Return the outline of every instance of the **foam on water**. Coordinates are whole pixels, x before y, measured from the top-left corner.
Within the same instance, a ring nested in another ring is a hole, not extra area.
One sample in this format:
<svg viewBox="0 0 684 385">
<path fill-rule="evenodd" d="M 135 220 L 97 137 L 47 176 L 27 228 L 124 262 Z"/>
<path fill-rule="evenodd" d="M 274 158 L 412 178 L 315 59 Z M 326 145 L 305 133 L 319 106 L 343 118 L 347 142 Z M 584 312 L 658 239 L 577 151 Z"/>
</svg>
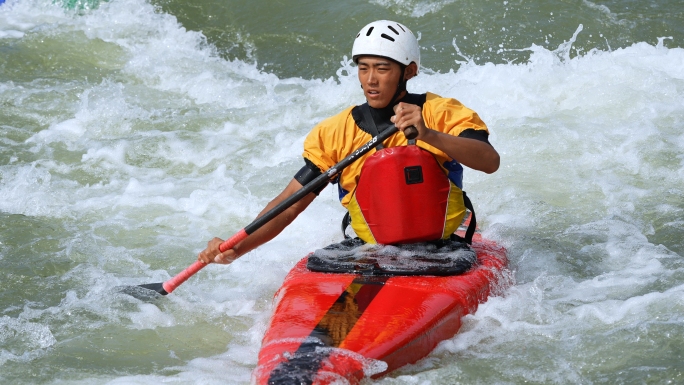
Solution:
<svg viewBox="0 0 684 385">
<path fill-rule="evenodd" d="M 409 16 L 415 18 L 421 17 L 429 13 L 435 13 L 440 11 L 447 5 L 454 3 L 457 0 L 430 0 L 424 1 L 402 0 L 371 0 L 370 2 L 386 8 L 397 9 L 399 14 Z"/>
<path fill-rule="evenodd" d="M 7 346 L 10 348 L 0 350 L 0 365 L 11 359 L 25 362 L 29 362 L 37 357 L 47 349 L 55 344 L 56 340 L 47 326 L 37 323 L 28 322 L 24 320 L 12 318 L 5 316 L 0 318 L 0 346 Z"/>
<path fill-rule="evenodd" d="M 139 0 L 112 1 L 82 15 L 69 14 L 49 2 L 8 0 L 0 9 L 0 39 L 55 39 L 61 42 L 97 42 L 104 56 L 93 62 L 101 78 L 60 80 L 40 79 L 0 83 L 0 101 L 16 106 L 29 128 L 0 122 L 7 135 L 1 139 L 10 161 L 0 166 L 0 212 L 47 222 L 60 237 L 47 247 L 29 236 L 35 255 L 15 254 L 3 245 L 0 260 L 17 259 L 15 276 L 41 276 L 31 271 L 39 266 L 50 271 L 31 295 L 0 312 L 0 366 L 25 364 L 60 368 L 44 374 L 44 380 L 65 383 L 155 384 L 160 383 L 248 383 L 271 309 L 270 300 L 289 268 L 305 253 L 340 240 L 338 223 L 343 213 L 330 186 L 280 237 L 228 267 L 210 266 L 161 302 L 149 304 L 111 291 L 111 287 L 163 281 L 189 265 L 208 238 L 228 236 L 250 222 L 301 166 L 301 143 L 314 123 L 363 100 L 348 59 L 343 57 L 337 77 L 324 80 L 281 79 L 246 63 L 221 59 L 200 33 L 185 30 L 170 16 Z M 502 156 L 502 168 L 492 176 L 466 170 L 465 182 L 486 235 L 507 246 L 517 285 L 482 305 L 476 314 L 466 317 L 462 333 L 441 345 L 430 357 L 378 383 L 445 383 L 456 377 L 465 383 L 532 382 L 595 382 L 645 378 L 636 368 L 674 367 L 664 355 L 682 345 L 684 273 L 682 233 L 684 158 L 684 49 L 663 47 L 663 39 L 612 50 L 595 50 L 570 58 L 571 37 L 555 51 L 532 45 L 530 61 L 517 64 L 478 63 L 458 57 L 459 70 L 437 74 L 426 67 L 408 88 L 456 97 L 479 113 L 492 130 L 490 139 Z M 420 13 L 450 3 L 444 0 L 425 7 L 408 2 L 377 2 Z M 83 360 L 93 370 L 80 372 L 67 357 L 78 356 L 79 349 L 96 352 Z M 136 360 L 154 362 L 147 365 L 128 362 L 125 356 L 149 348 Z M 131 346 L 108 345 L 125 335 Z M 666 340 L 674 345 L 660 354 L 656 348 Z M 659 379 L 675 376 L 677 367 Z"/>
</svg>

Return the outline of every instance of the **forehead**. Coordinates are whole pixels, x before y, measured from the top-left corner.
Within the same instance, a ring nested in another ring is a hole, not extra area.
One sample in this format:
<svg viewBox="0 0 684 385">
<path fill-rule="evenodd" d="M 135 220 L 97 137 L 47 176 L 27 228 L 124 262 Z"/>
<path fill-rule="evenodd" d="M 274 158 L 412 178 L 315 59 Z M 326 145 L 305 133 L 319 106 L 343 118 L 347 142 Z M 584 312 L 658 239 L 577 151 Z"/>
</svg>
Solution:
<svg viewBox="0 0 684 385">
<path fill-rule="evenodd" d="M 384 57 L 367 55 L 358 57 L 357 62 L 358 65 L 381 66 L 379 65 L 395 66 L 399 65 L 392 60 Z"/>
</svg>

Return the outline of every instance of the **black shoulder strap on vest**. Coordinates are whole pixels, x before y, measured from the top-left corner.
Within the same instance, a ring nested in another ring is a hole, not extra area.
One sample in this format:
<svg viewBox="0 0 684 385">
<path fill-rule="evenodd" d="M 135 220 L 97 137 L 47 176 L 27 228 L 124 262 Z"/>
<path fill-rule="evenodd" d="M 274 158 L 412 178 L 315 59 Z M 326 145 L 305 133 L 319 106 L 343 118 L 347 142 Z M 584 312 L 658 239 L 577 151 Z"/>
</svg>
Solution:
<svg viewBox="0 0 684 385">
<path fill-rule="evenodd" d="M 379 135 L 379 131 L 371 114 L 369 105 L 366 103 L 358 107 L 362 113 L 364 121 L 367 123 L 367 128 L 371 136 L 375 137 Z M 351 222 L 351 218 L 348 210 L 342 220 L 341 227 L 342 232 L 345 239 L 352 238 L 346 234 L 346 230 Z M 376 146 L 376 151 L 380 150 L 385 147 L 381 143 Z"/>
<path fill-rule="evenodd" d="M 364 116 L 364 120 L 368 123 L 370 134 L 374 137 L 378 136 L 379 132 L 376 124 L 371 114 L 370 110 L 370 106 L 366 103 L 361 105 L 360 109 Z M 380 150 L 385 147 L 381 143 L 376 146 L 376 151 Z"/>
<path fill-rule="evenodd" d="M 341 227 L 342 232 L 344 237 L 344 239 L 349 239 L 351 238 L 346 232 L 347 227 L 351 224 L 351 219 L 349 211 L 347 211 L 342 220 Z"/>
<path fill-rule="evenodd" d="M 360 110 L 363 115 L 364 121 L 367 122 L 369 133 L 374 137 L 379 136 L 379 131 L 371 114 L 369 105 L 366 103 L 360 106 Z M 342 220 L 341 227 L 342 232 L 345 239 L 350 239 L 346 232 L 347 227 L 351 224 L 351 218 L 348 210 Z M 381 143 L 376 146 L 376 152 L 384 148 L 384 147 Z"/>
<path fill-rule="evenodd" d="M 465 240 L 469 245 L 472 244 L 472 240 L 477 226 L 475 211 L 473 207 L 472 203 L 463 190 L 463 195 L 464 203 L 465 207 L 471 212 L 471 216 L 469 224 L 464 237 Z"/>
</svg>

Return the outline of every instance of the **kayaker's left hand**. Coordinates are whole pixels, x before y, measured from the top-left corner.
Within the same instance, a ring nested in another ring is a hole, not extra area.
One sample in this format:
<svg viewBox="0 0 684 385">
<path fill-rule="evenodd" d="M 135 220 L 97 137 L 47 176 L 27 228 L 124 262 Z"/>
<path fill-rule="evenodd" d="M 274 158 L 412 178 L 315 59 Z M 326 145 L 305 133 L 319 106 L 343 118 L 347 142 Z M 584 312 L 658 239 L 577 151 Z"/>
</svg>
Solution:
<svg viewBox="0 0 684 385">
<path fill-rule="evenodd" d="M 394 106 L 395 115 L 390 118 L 390 119 L 400 131 L 404 131 L 407 127 L 414 126 L 418 131 L 418 135 L 415 139 L 422 139 L 429 130 L 426 126 L 422 114 L 422 107 L 412 104 L 401 102 Z"/>
<path fill-rule="evenodd" d="M 220 252 L 219 247 L 225 240 L 218 238 L 214 238 L 208 242 L 206 249 L 199 253 L 198 260 L 206 264 L 213 263 L 225 264 L 229 264 L 233 262 L 238 257 L 233 249 L 230 249 L 222 253 Z"/>
</svg>

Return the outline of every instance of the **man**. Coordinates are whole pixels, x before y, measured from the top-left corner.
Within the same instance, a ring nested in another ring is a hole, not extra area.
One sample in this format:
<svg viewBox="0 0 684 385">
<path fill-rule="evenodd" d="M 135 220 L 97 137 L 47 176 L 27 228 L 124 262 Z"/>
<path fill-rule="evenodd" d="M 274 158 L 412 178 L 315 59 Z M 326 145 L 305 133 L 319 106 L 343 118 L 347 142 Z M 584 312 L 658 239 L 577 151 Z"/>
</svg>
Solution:
<svg viewBox="0 0 684 385">
<path fill-rule="evenodd" d="M 444 196 L 435 198 L 446 202 L 439 207 L 440 213 L 427 221 L 441 232 L 436 238 L 447 238 L 465 216 L 464 196 L 461 192 L 462 165 L 488 173 L 498 170 L 500 160 L 497 151 L 489 144 L 487 128 L 477 115 L 454 99 L 446 99 L 433 94 L 409 94 L 406 90 L 406 82 L 417 75 L 420 62 L 418 42 L 410 30 L 400 23 L 382 20 L 368 24 L 357 35 L 352 52 L 353 59 L 358 66 L 358 75 L 367 103 L 363 105 L 351 107 L 317 125 L 306 138 L 304 145 L 305 165 L 282 192 L 261 211 L 261 216 L 368 141 L 379 132 L 394 124 L 401 131 L 414 127 L 417 131 L 416 146 L 425 150 L 418 154 L 429 153 L 447 186 Z M 377 243 L 376 239 L 390 239 L 398 243 L 406 242 L 409 238 L 386 231 L 398 223 L 367 223 L 366 217 L 378 211 L 376 217 L 380 221 L 396 212 L 400 205 L 389 206 L 373 209 L 386 200 L 376 199 L 376 204 L 365 203 L 370 195 L 381 196 L 380 190 L 388 186 L 370 178 L 361 178 L 361 169 L 368 176 L 366 161 L 374 154 L 367 154 L 355 163 L 345 168 L 333 182 L 338 184 L 341 203 L 352 213 L 351 226 L 364 242 Z M 318 191 L 309 194 L 230 249 L 221 253 L 218 246 L 224 241 L 216 237 L 208 242 L 207 248 L 199 253 L 198 259 L 205 263 L 229 263 L 275 237 L 299 215 L 317 197 Z M 385 148 L 410 148 L 404 135 L 395 134 L 383 143 Z M 417 175 L 406 173 L 406 184 L 423 183 L 423 172 L 420 168 L 417 180 L 409 181 Z M 386 196 L 402 196 L 403 183 L 385 193 Z M 422 198 L 405 205 L 418 205 L 418 212 L 423 212 L 421 204 L 433 205 Z M 361 184 L 379 190 L 360 196 Z M 393 161 L 401 163 L 406 157 L 398 151 Z M 375 166 L 377 170 L 384 170 L 388 163 L 381 159 L 385 166 Z M 433 167 L 428 162 L 419 166 L 427 169 Z"/>
</svg>

